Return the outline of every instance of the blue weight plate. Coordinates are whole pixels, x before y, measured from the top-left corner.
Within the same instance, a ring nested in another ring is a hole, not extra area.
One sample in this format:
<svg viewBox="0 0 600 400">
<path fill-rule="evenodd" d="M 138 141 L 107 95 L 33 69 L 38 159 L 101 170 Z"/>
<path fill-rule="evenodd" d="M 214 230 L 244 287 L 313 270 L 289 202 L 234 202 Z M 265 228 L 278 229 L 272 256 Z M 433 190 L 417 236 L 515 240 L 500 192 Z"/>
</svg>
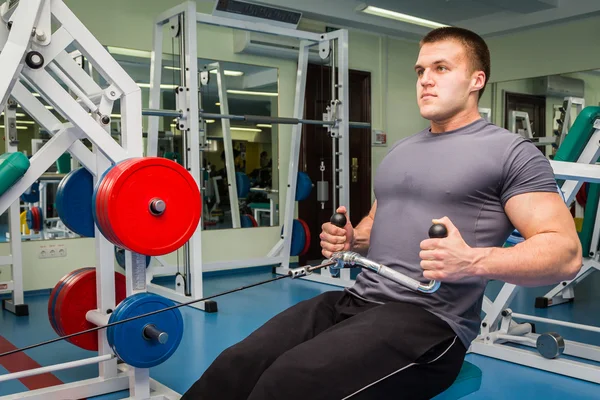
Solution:
<svg viewBox="0 0 600 400">
<path fill-rule="evenodd" d="M 181 341 L 183 334 L 183 320 L 179 309 L 175 309 L 107 328 L 107 338 L 111 347 L 117 356 L 126 363 L 137 368 L 150 368 L 164 362 L 175 352 Z M 123 301 L 111 315 L 109 323 L 119 321 L 150 312 L 163 309 L 175 305 L 172 301 L 158 295 L 147 293 L 138 293 Z M 145 339 L 143 335 L 143 328 L 149 324 L 153 324 L 158 329 L 167 333 L 169 337 L 167 343 L 161 344 L 155 341 Z"/>
<path fill-rule="evenodd" d="M 35 203 L 40 201 L 39 186 L 39 182 L 34 182 L 30 188 L 25 192 L 21 195 L 21 200 L 26 203 Z"/>
<path fill-rule="evenodd" d="M 121 320 L 120 315 L 121 312 L 128 309 L 128 304 L 136 299 L 136 294 L 125 298 L 122 302 L 118 304 L 113 312 L 109 318 L 109 323 L 115 322 Z M 109 343 L 114 343 L 114 337 L 115 329 L 111 327 L 107 329 L 107 340 Z"/>
<path fill-rule="evenodd" d="M 102 181 L 107 174 L 114 166 L 115 165 L 111 165 L 102 175 L 98 180 L 94 188 L 92 195 L 92 200 L 91 205 L 93 221 L 94 221 L 96 225 L 99 229 L 103 236 L 106 237 L 106 233 L 103 231 L 102 224 L 99 223 L 96 213 L 96 201 L 98 190 Z"/>
<path fill-rule="evenodd" d="M 121 268 L 125 269 L 126 265 L 125 260 L 125 250 L 120 248 L 117 246 L 115 246 L 115 250 L 114 250 L 117 263 Z M 151 256 L 146 256 L 146 268 L 148 268 L 151 262 Z"/>
<path fill-rule="evenodd" d="M 84 237 L 94 237 L 94 218 L 92 212 L 93 180 L 93 176 L 84 168 L 80 168 L 72 171 L 63 178 L 57 189 L 56 200 L 55 202 L 58 215 L 64 224 L 72 231 Z"/>
<path fill-rule="evenodd" d="M 290 256 L 297 256 L 301 254 L 305 248 L 306 243 L 307 239 L 305 229 L 303 225 L 299 220 L 295 219 L 293 222 L 292 233 L 292 237 L 290 251 Z M 283 235 L 284 228 L 282 226 L 281 234 Z"/>
<path fill-rule="evenodd" d="M 238 198 L 245 198 L 248 196 L 250 189 L 250 180 L 248 176 L 244 173 L 240 172 L 236 172 L 236 184 L 238 196 Z"/>
<path fill-rule="evenodd" d="M 30 209 L 29 208 L 26 212 L 26 221 L 28 229 L 33 230 L 33 219 L 32 210 Z"/>
<path fill-rule="evenodd" d="M 296 193 L 295 200 L 300 201 L 304 200 L 309 197 L 313 187 L 313 184 L 311 179 L 307 173 L 301 171 L 298 172 L 296 189 Z"/>
</svg>

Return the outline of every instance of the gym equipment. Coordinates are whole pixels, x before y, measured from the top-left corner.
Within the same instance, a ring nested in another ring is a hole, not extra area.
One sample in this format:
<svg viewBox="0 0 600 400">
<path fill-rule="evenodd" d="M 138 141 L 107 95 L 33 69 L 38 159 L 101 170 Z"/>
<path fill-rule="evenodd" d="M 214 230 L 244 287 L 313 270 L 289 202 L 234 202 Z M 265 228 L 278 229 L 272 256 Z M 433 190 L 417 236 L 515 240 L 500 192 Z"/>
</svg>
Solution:
<svg viewBox="0 0 600 400">
<path fill-rule="evenodd" d="M 98 339 L 96 330 L 83 334 L 78 333 L 94 327 L 94 321 L 103 321 L 103 325 L 111 324 L 149 312 L 171 307 L 175 304 L 169 300 L 153 294 L 139 293 L 125 298 L 125 276 L 115 271 L 116 308 L 109 316 L 100 314 L 96 311 L 96 268 L 82 268 L 69 273 L 57 283 L 50 296 L 48 306 L 48 315 L 52 326 L 57 334 L 78 347 L 92 351 L 98 351 Z M 117 356 L 126 363 L 138 368 L 149 368 L 157 365 L 169 358 L 177 348 L 183 335 L 183 322 L 179 310 L 175 309 L 162 314 L 143 319 L 135 319 L 136 323 L 125 326 L 115 324 L 108 328 L 107 335 L 108 342 Z M 90 310 L 93 316 L 87 317 Z"/>
<path fill-rule="evenodd" d="M 250 190 L 250 180 L 248 176 L 244 173 L 240 172 L 236 172 L 235 174 L 237 190 L 237 194 L 238 198 L 245 198 L 247 197 Z"/>
<path fill-rule="evenodd" d="M 323 160 L 321 163 L 320 167 L 321 175 L 321 180 L 317 182 L 317 201 L 321 203 L 321 208 L 324 209 L 326 203 L 329 199 L 329 182 L 324 180 L 325 165 Z"/>
<path fill-rule="evenodd" d="M 43 229 L 43 213 L 41 208 L 37 206 L 31 207 L 26 213 L 26 218 L 28 229 L 38 232 Z"/>
<path fill-rule="evenodd" d="M 101 180 L 93 195 L 94 217 L 96 223 L 107 239 L 117 246 L 136 253 L 153 256 L 168 254 L 183 246 L 193 234 L 200 220 L 202 202 L 198 187 L 188 172 L 178 163 L 160 157 L 147 157 L 130 159 L 117 164 L 109 170 Z"/>
<path fill-rule="evenodd" d="M 600 383 L 600 368 L 594 363 L 600 362 L 600 347 L 595 345 L 566 340 L 556 333 L 551 332 L 540 335 L 535 333 L 532 324 L 537 322 L 600 333 L 599 327 L 574 323 L 530 315 L 514 313 L 509 306 L 521 288 L 512 284 L 504 284 L 493 302 L 484 296 L 483 311 L 486 315 L 482 322 L 480 334 L 471 344 L 470 352 L 507 361 L 591 382 Z M 590 190 L 586 204 L 586 211 L 595 217 L 590 217 L 587 222 L 596 221 L 598 204 L 590 204 L 593 186 L 600 184 L 600 166 L 595 165 L 600 155 L 600 150 L 597 144 L 600 140 L 600 107 L 587 107 L 579 115 L 558 150 L 554 159 L 550 161 L 565 202 L 569 206 L 576 200 L 576 196 L 584 182 L 590 182 Z M 541 307 L 563 303 L 573 298 L 575 285 L 600 267 L 598 249 L 600 241 L 600 231 L 596 228 L 586 229 L 579 233 L 583 245 L 587 246 L 585 239 L 587 234 L 589 242 L 589 253 L 584 255 L 583 266 L 574 280 L 562 282 L 542 298 L 536 299 L 536 306 Z M 535 348 L 538 352 L 533 352 L 525 347 Z M 515 343 L 523 346 L 515 347 Z M 593 363 L 585 362 L 590 359 Z"/>
<path fill-rule="evenodd" d="M 431 280 L 427 285 L 420 282 L 394 270 L 382 264 L 377 263 L 359 255 L 358 253 L 345 251 L 347 252 L 334 252 L 331 258 L 337 260 L 339 263 L 329 268 L 334 270 L 344 268 L 348 266 L 352 267 L 356 265 L 370 270 L 386 278 L 404 286 L 410 289 L 424 293 L 435 293 L 441 285 L 439 281 Z M 443 238 L 447 236 L 447 228 L 441 224 L 435 224 L 430 227 L 428 234 L 430 238 Z M 333 225 L 342 228 L 346 225 L 347 221 L 345 214 L 335 213 L 330 220 Z"/>
<path fill-rule="evenodd" d="M 249 214 L 243 214 L 241 217 L 241 224 L 242 228 L 255 227 L 259 226 L 256 220 L 253 215 Z"/>
<path fill-rule="evenodd" d="M 313 186 L 312 180 L 306 172 L 300 171 L 299 170 L 297 180 L 296 197 L 296 201 L 302 201 L 306 199 L 310 194 L 312 190 Z"/>
<path fill-rule="evenodd" d="M 48 314 L 51 325 L 59 336 L 69 335 L 93 327 L 85 318 L 86 312 L 97 308 L 96 289 L 96 268 L 82 268 L 65 275 L 55 286 L 51 293 L 48 303 Z M 98 351 L 98 338 L 96 332 L 85 335 L 75 336 L 67 341 L 81 348 L 92 351 Z M 116 296 L 115 303 L 119 303 L 126 298 L 125 282 L 125 276 L 115 271 L 115 290 Z"/>
<path fill-rule="evenodd" d="M 290 251 L 290 256 L 301 256 L 305 254 L 308 250 L 310 246 L 311 237 L 309 228 L 305 221 L 298 219 L 294 219 L 293 222 L 292 237 Z M 282 227 L 282 236 L 284 231 L 285 227 Z"/>
<path fill-rule="evenodd" d="M 177 349 L 183 336 L 183 320 L 179 309 L 175 308 L 163 313 L 153 315 L 143 319 L 134 320 L 126 326 L 122 324 L 112 326 L 107 329 L 107 336 L 110 346 L 118 357 L 128 364 L 138 368 L 151 368 L 167 360 Z M 107 324 L 114 323 L 150 312 L 164 309 L 174 306 L 173 302 L 158 295 L 147 293 L 139 293 L 129 297 L 119 304 L 108 320 Z"/>
<path fill-rule="evenodd" d="M 21 200 L 25 203 L 32 203 L 30 204 L 36 203 L 40 201 L 39 184 L 39 182 L 35 182 L 28 190 L 21 195 Z"/>
<path fill-rule="evenodd" d="M 30 167 L 30 161 L 23 153 L 17 152 L 5 153 L 0 156 L 0 195 L 2 195 L 20 179 Z"/>
<path fill-rule="evenodd" d="M 115 257 L 117 263 L 120 267 L 124 269 L 126 268 L 125 255 L 125 250 L 116 246 L 114 247 Z M 152 258 L 151 256 L 146 256 L 146 269 L 150 265 Z"/>
<path fill-rule="evenodd" d="M 55 203 L 57 212 L 59 217 L 65 225 L 72 231 L 84 237 L 94 237 L 95 233 L 94 217 L 92 210 L 92 197 L 94 189 L 93 176 L 84 168 L 78 168 L 67 174 L 61 181 L 57 188 Z"/>
</svg>

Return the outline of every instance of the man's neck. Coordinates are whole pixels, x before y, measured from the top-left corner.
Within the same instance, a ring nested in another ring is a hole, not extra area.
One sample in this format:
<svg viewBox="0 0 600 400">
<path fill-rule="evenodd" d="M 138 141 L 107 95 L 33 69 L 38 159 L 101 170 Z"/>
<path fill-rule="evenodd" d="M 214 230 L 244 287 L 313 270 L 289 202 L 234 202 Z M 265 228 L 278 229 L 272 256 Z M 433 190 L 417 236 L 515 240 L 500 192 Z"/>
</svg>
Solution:
<svg viewBox="0 0 600 400">
<path fill-rule="evenodd" d="M 431 121 L 431 133 L 443 133 L 455 130 L 468 125 L 482 118 L 477 110 L 474 111 L 460 113 L 451 117 L 446 120 L 438 121 Z"/>
</svg>

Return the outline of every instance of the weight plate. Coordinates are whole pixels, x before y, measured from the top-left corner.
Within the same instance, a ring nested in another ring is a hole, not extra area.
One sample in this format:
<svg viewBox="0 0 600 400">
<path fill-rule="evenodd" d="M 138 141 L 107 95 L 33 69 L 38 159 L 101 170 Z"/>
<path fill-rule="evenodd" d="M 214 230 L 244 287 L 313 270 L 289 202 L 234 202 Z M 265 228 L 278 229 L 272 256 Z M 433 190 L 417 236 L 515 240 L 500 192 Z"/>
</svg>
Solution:
<svg viewBox="0 0 600 400">
<path fill-rule="evenodd" d="M 308 251 L 310 247 L 311 241 L 311 235 L 310 230 L 307 223 L 301 219 L 297 219 L 301 224 L 304 230 L 305 239 L 305 243 L 304 247 L 300 253 L 299 255 L 305 255 Z"/>
<path fill-rule="evenodd" d="M 538 351 L 544 358 L 549 359 L 553 359 L 558 357 L 563 354 L 565 346 L 564 338 L 557 333 L 553 332 L 549 332 L 543 334 L 538 337 L 536 343 L 536 347 Z"/>
<path fill-rule="evenodd" d="M 27 227 L 31 230 L 33 230 L 33 222 L 32 209 L 30 209 L 26 211 L 26 217 Z"/>
<path fill-rule="evenodd" d="M 304 200 L 309 197 L 313 187 L 313 184 L 311 179 L 307 173 L 300 171 L 297 176 L 296 194 L 295 199 L 296 201 L 300 201 Z"/>
<path fill-rule="evenodd" d="M 95 325 L 87 321 L 86 314 L 89 310 L 94 310 L 97 308 L 96 289 L 96 272 L 95 268 L 76 275 L 64 285 L 57 296 L 55 307 L 54 306 L 56 323 L 60 328 L 61 336 L 67 335 L 95 327 Z M 97 332 L 93 332 L 88 334 L 77 336 L 67 340 L 81 348 L 92 351 L 98 351 L 98 345 Z M 125 275 L 115 272 L 115 289 L 116 299 L 115 303 L 120 303 L 126 296 Z"/>
<path fill-rule="evenodd" d="M 112 348 L 116 355 L 127 364 L 139 368 L 150 368 L 164 362 L 177 350 L 183 335 L 183 320 L 179 308 L 168 311 L 107 328 L 107 337 Z M 172 301 L 158 295 L 147 293 L 138 293 L 130 297 L 121 304 L 117 308 L 110 318 L 109 323 L 115 322 L 134 317 L 150 312 L 163 309 L 175 305 Z M 168 339 L 164 345 L 155 340 L 144 338 L 144 328 L 149 325 L 154 325 L 158 330 L 168 334 Z"/>
<path fill-rule="evenodd" d="M 97 200 L 98 192 L 102 183 L 107 173 L 115 166 L 111 166 L 105 171 L 95 185 L 92 197 L 92 214 L 95 222 L 102 235 L 106 238 L 106 235 L 103 229 L 104 229 L 100 222 L 99 217 L 96 211 L 97 204 Z"/>
<path fill-rule="evenodd" d="M 290 256 L 300 256 L 306 245 L 306 238 L 307 240 L 305 229 L 299 219 L 293 219 L 292 235 L 290 251 Z M 283 235 L 284 228 L 282 226 L 281 234 Z"/>
<path fill-rule="evenodd" d="M 31 187 L 27 189 L 28 190 L 21 195 L 21 200 L 26 203 L 36 203 L 40 201 L 39 186 L 39 181 L 38 183 L 37 181 L 33 183 Z"/>
<path fill-rule="evenodd" d="M 241 227 L 244 228 L 252 227 L 256 227 L 259 225 L 258 224 L 254 217 L 250 214 L 245 214 L 241 215 Z"/>
<path fill-rule="evenodd" d="M 236 183 L 238 198 L 245 198 L 248 196 L 250 189 L 250 180 L 248 176 L 244 173 L 240 172 L 236 172 Z"/>
<path fill-rule="evenodd" d="M 154 256 L 168 254 L 183 246 L 194 233 L 200 220 L 202 204 L 198 186 L 187 170 L 175 162 L 163 158 L 148 157 L 137 159 L 126 167 L 114 180 L 110 187 L 103 194 L 107 219 L 115 236 L 122 245 L 114 244 L 140 254 Z M 159 215 L 152 214 L 150 204 L 153 199 L 159 199 L 165 202 L 165 211 Z"/>
<path fill-rule="evenodd" d="M 116 246 L 115 245 L 115 250 L 114 250 L 117 263 L 120 267 L 124 269 L 126 268 L 125 255 L 125 250 Z M 152 257 L 148 256 L 146 256 L 146 268 L 148 268 L 151 262 Z"/>
<path fill-rule="evenodd" d="M 68 279 L 80 272 L 90 269 L 91 268 L 82 268 L 73 271 L 66 275 L 61 278 L 54 287 L 49 297 L 48 304 L 48 315 L 50 323 L 55 332 L 60 335 L 58 326 L 56 325 L 55 318 L 55 310 L 56 297 Z"/>
<path fill-rule="evenodd" d="M 97 216 L 103 229 L 105 237 L 112 243 L 118 246 L 123 247 L 111 228 L 111 225 L 107 215 L 106 202 L 107 195 L 114 184 L 115 180 L 134 159 L 128 159 L 112 167 L 105 175 L 99 188 L 96 203 L 96 208 Z"/>
<path fill-rule="evenodd" d="M 55 204 L 58 215 L 62 222 L 72 231 L 83 237 L 94 237 L 94 218 L 92 212 L 92 197 L 94 189 L 92 174 L 88 172 L 85 168 L 79 168 L 72 171 L 62 179 L 57 189 Z"/>
</svg>

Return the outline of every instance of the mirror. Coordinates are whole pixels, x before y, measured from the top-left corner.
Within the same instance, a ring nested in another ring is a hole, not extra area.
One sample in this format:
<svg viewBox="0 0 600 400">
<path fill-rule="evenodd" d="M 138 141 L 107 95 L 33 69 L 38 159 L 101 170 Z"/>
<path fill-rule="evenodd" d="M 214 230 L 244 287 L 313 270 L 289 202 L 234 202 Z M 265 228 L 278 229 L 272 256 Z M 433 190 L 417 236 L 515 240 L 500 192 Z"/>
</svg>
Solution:
<svg viewBox="0 0 600 400">
<path fill-rule="evenodd" d="M 485 91 L 480 101 L 480 108 L 489 108 L 491 112 L 491 121 L 497 125 L 532 139 L 544 154 L 550 158 L 555 154 L 556 148 L 562 141 L 581 110 L 587 106 L 600 106 L 600 70 L 590 70 L 578 72 L 493 83 Z"/>
<path fill-rule="evenodd" d="M 250 123 L 228 119 L 226 124 L 217 117 L 200 118 L 204 124 L 206 145 L 201 153 L 203 169 L 201 176 L 203 180 L 203 230 L 273 226 L 279 225 L 278 216 L 279 201 L 278 182 L 278 171 L 272 167 L 278 156 L 278 126 L 267 123 Z M 218 61 L 198 58 L 200 90 L 198 98 L 200 109 L 209 114 L 250 115 L 269 117 L 278 116 L 278 70 L 274 68 L 240 63 Z M 150 53 L 135 50 L 110 47 L 108 49 L 126 71 L 142 88 L 142 108 L 149 108 Z M 176 97 L 174 89 L 182 82 L 178 51 L 167 51 L 163 56 L 161 84 L 160 109 L 177 110 Z M 184 137 L 176 125 L 177 119 L 163 117 L 159 122 L 158 156 L 170 158 L 183 164 Z M 226 149 L 230 151 L 234 168 L 229 175 L 226 166 Z M 112 133 L 119 135 L 118 118 L 113 118 Z M 237 193 L 231 191 L 229 185 L 230 179 L 236 179 Z M 239 219 L 235 223 L 231 207 L 239 209 Z M 144 133 L 148 128 L 148 118 L 144 116 Z M 219 71 L 222 71 L 223 79 L 219 85 Z M 224 145 L 228 139 L 232 147 Z M 228 134 L 224 135 L 224 129 L 228 129 Z"/>
</svg>

